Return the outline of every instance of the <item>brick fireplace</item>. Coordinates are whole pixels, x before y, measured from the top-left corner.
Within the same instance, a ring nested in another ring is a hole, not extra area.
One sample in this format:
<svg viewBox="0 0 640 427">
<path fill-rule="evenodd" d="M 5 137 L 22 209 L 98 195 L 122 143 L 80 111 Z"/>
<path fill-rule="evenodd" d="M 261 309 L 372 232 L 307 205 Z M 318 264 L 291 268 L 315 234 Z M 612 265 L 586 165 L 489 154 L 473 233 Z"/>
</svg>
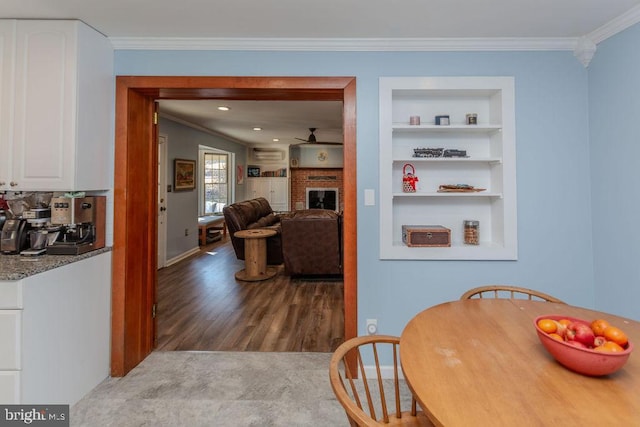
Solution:
<svg viewBox="0 0 640 427">
<path fill-rule="evenodd" d="M 343 202 L 343 169 L 339 168 L 332 169 L 300 168 L 291 168 L 291 203 L 290 208 L 292 211 L 306 208 L 306 188 L 325 188 L 330 189 L 335 188 L 339 188 L 339 195 L 338 199 L 340 205 L 338 210 L 342 211 L 344 207 Z"/>
</svg>

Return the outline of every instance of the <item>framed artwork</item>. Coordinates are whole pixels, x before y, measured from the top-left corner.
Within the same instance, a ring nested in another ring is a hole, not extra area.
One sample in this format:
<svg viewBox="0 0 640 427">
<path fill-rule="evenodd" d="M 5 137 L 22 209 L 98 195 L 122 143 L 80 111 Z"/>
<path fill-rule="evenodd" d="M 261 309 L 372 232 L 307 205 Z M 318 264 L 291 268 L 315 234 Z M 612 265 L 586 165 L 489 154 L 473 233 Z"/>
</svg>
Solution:
<svg viewBox="0 0 640 427">
<path fill-rule="evenodd" d="M 237 165 L 236 180 L 238 185 L 242 185 L 244 182 L 244 170 L 243 165 L 239 165 L 241 164 Z"/>
<path fill-rule="evenodd" d="M 255 166 L 248 166 L 247 169 L 247 176 L 250 177 L 260 177 L 260 168 Z"/>
<path fill-rule="evenodd" d="M 174 191 L 185 191 L 194 190 L 196 183 L 196 160 L 174 159 Z"/>
</svg>

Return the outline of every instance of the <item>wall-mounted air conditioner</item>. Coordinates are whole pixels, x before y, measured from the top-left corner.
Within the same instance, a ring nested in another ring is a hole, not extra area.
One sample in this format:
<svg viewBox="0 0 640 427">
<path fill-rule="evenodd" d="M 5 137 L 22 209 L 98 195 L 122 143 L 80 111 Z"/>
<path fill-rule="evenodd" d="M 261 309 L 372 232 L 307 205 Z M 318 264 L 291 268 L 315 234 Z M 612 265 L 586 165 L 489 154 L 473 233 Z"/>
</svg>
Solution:
<svg viewBox="0 0 640 427">
<path fill-rule="evenodd" d="M 274 148 L 252 148 L 252 155 L 253 159 L 258 160 L 281 161 L 285 159 L 285 152 L 282 150 Z"/>
</svg>

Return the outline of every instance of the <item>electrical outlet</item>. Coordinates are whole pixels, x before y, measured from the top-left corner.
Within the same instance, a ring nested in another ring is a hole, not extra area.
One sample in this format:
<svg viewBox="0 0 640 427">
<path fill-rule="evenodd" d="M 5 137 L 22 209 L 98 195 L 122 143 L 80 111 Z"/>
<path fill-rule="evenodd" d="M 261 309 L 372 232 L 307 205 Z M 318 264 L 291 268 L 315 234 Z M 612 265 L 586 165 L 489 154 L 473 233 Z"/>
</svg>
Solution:
<svg viewBox="0 0 640 427">
<path fill-rule="evenodd" d="M 187 228 L 185 228 L 185 232 L 184 230 L 185 236 L 189 236 L 189 229 Z"/>
<path fill-rule="evenodd" d="M 373 335 L 377 334 L 377 319 L 367 319 L 366 322 L 366 328 L 367 332 L 369 335 Z"/>
</svg>

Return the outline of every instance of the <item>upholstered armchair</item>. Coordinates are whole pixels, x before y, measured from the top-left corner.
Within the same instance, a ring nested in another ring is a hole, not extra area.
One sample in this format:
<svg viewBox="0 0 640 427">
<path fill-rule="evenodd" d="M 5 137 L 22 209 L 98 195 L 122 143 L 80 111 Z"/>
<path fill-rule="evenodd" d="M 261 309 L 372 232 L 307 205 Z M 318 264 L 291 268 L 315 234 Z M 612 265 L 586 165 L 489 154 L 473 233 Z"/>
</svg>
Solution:
<svg viewBox="0 0 640 427">
<path fill-rule="evenodd" d="M 274 213 L 268 201 L 264 198 L 258 198 L 249 200 L 237 202 L 228 206 L 224 207 L 223 212 L 226 224 L 234 250 L 238 259 L 245 260 L 244 245 L 244 239 L 238 238 L 234 236 L 237 231 L 257 228 L 266 228 L 276 230 L 276 235 L 267 238 L 267 264 L 274 265 L 282 264 L 283 261 L 282 252 L 280 216 Z"/>
<path fill-rule="evenodd" d="M 308 209 L 294 212 L 281 218 L 282 241 L 282 250 L 285 267 L 285 273 L 289 275 L 342 275 L 342 216 L 333 211 L 321 209 Z"/>
</svg>

